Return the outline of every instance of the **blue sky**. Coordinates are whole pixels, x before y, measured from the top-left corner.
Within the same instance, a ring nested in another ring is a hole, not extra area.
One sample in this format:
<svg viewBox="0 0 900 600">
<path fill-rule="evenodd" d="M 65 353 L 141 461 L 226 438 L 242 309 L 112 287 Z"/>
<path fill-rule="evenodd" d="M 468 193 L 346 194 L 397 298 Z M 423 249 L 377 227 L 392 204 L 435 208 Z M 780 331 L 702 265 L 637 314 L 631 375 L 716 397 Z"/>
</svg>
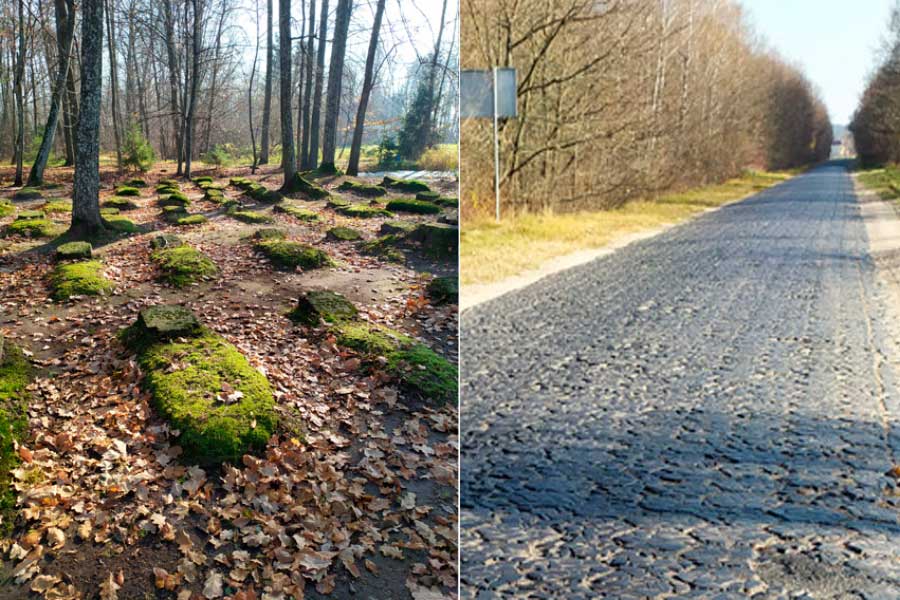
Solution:
<svg viewBox="0 0 900 600">
<path fill-rule="evenodd" d="M 847 124 L 851 118 L 868 75 L 875 64 L 876 51 L 886 31 L 893 0 L 741 0 L 754 27 L 782 56 L 801 67 L 812 82 L 819 88 L 828 108 L 833 124 Z"/>
</svg>

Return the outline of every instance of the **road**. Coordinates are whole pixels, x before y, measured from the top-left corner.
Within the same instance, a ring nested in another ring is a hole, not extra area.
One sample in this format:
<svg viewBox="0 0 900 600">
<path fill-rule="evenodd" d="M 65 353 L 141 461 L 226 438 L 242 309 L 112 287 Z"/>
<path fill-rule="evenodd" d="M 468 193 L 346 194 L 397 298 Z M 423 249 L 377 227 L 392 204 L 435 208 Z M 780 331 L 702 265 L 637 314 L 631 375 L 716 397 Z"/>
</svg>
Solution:
<svg viewBox="0 0 900 600">
<path fill-rule="evenodd" d="M 743 201 L 727 206 L 609 256 L 469 310 L 462 316 L 462 584 L 464 597 L 653 598 L 900 598 L 900 493 L 886 472 L 897 464 L 900 410 L 891 357 L 894 332 L 867 248 L 866 229 L 846 166 L 832 162 Z"/>
</svg>

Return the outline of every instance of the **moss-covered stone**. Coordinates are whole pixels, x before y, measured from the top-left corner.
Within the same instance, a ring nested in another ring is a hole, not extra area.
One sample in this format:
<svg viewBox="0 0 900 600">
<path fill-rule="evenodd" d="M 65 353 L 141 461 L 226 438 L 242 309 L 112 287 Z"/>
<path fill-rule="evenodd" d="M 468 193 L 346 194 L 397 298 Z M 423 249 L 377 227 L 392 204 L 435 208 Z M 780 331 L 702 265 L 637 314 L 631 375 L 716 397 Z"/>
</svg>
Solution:
<svg viewBox="0 0 900 600">
<path fill-rule="evenodd" d="M 414 340 L 406 335 L 389 328 L 360 321 L 343 321 L 336 323 L 333 330 L 338 344 L 366 355 L 381 356 L 386 356 L 414 344 Z"/>
<path fill-rule="evenodd" d="M 83 241 L 74 241 L 60 245 L 56 250 L 56 258 L 59 260 L 86 260 L 92 258 L 92 247 L 90 243 Z"/>
<path fill-rule="evenodd" d="M 286 238 L 286 234 L 285 230 L 278 228 L 262 228 L 255 231 L 251 238 L 258 240 L 282 240 Z"/>
<path fill-rule="evenodd" d="M 208 175 L 204 175 L 202 176 L 193 177 L 192 181 L 196 184 L 207 183 L 213 183 L 213 177 Z"/>
<path fill-rule="evenodd" d="M 334 209 L 340 209 L 351 206 L 353 203 L 348 200 L 338 196 L 332 196 L 327 203 L 327 206 Z"/>
<path fill-rule="evenodd" d="M 44 219 L 46 216 L 44 212 L 40 210 L 22 210 L 17 214 L 16 220 L 27 220 Z"/>
<path fill-rule="evenodd" d="M 272 217 L 251 211 L 245 211 L 237 210 L 227 213 L 233 218 L 242 222 L 250 224 L 270 223 L 273 222 Z"/>
<path fill-rule="evenodd" d="M 322 323 L 336 323 L 356 318 L 358 312 L 355 306 L 344 296 L 336 292 L 324 290 L 309 291 L 301 295 L 296 306 L 288 316 L 293 320 L 312 327 L 316 327 Z"/>
<path fill-rule="evenodd" d="M 251 180 L 245 177 L 231 177 L 229 181 L 230 185 L 232 185 L 241 188 L 248 187 L 252 182 Z"/>
<path fill-rule="evenodd" d="M 415 344 L 410 347 L 388 355 L 388 368 L 403 384 L 426 398 L 439 403 L 455 402 L 458 397 L 458 370 L 456 366 L 423 344 Z"/>
<path fill-rule="evenodd" d="M 424 192 L 419 192 L 415 195 L 416 200 L 422 200 L 434 202 L 438 200 L 440 196 L 439 192 L 433 191 L 422 191 Z"/>
<path fill-rule="evenodd" d="M 138 188 L 131 186 L 120 186 L 115 189 L 115 194 L 119 196 L 130 197 L 135 197 L 140 195 L 140 191 Z"/>
<path fill-rule="evenodd" d="M 148 186 L 145 180 L 141 178 L 134 178 L 127 180 L 126 185 L 137 188 L 143 188 Z"/>
<path fill-rule="evenodd" d="M 56 199 L 46 202 L 40 209 L 47 213 L 54 214 L 71 213 L 72 209 L 72 205 L 71 201 L 64 199 Z"/>
<path fill-rule="evenodd" d="M 156 203 L 160 206 L 187 206 L 191 204 L 190 199 L 184 194 L 180 192 L 176 192 L 171 194 L 159 197 Z"/>
<path fill-rule="evenodd" d="M 395 220 L 397 221 L 387 221 L 382 224 L 380 230 L 381 235 L 397 235 L 401 236 L 411 232 L 416 228 L 417 224 L 407 221 Z"/>
<path fill-rule="evenodd" d="M 14 193 L 13 198 L 19 200 L 24 200 L 43 199 L 43 193 L 38 188 L 32 187 L 24 187 Z"/>
<path fill-rule="evenodd" d="M 158 195 L 167 195 L 180 192 L 180 187 L 176 185 L 170 185 L 167 184 L 163 185 L 159 185 L 155 188 Z"/>
<path fill-rule="evenodd" d="M 345 180 L 337 189 L 341 191 L 349 191 L 349 192 L 360 196 L 369 197 L 377 197 L 386 195 L 387 191 L 384 187 L 375 185 L 361 183 L 350 180 Z"/>
<path fill-rule="evenodd" d="M 145 345 L 171 340 L 181 337 L 193 337 L 201 334 L 203 329 L 198 319 L 189 309 L 175 305 L 158 305 L 142 309 L 135 324 L 124 332 L 124 341 L 133 348 L 139 350 Z"/>
<path fill-rule="evenodd" d="M 434 202 L 442 206 L 452 208 L 458 208 L 458 198 L 452 197 L 441 197 L 437 199 Z"/>
<path fill-rule="evenodd" d="M 386 206 L 387 210 L 398 212 L 404 212 L 422 214 L 436 214 L 441 212 L 441 207 L 433 203 L 422 200 L 416 200 L 399 198 L 389 201 Z"/>
<path fill-rule="evenodd" d="M 363 254 L 380 257 L 392 262 L 401 263 L 405 262 L 405 255 L 396 247 L 401 243 L 402 238 L 395 234 L 389 234 L 370 241 L 363 242 L 360 246 L 360 250 Z"/>
<path fill-rule="evenodd" d="M 47 238 L 54 237 L 62 232 L 62 227 L 47 219 L 27 219 L 23 220 L 16 220 L 6 226 L 4 230 L 4 235 L 19 235 L 36 238 Z"/>
<path fill-rule="evenodd" d="M 282 193 L 289 194 L 301 193 L 309 198 L 314 199 L 319 199 L 327 197 L 331 194 L 322 187 L 305 179 L 297 173 L 293 178 L 284 185 L 282 189 Z"/>
<path fill-rule="evenodd" d="M 352 204 L 338 209 L 337 209 L 340 214 L 350 217 L 357 218 L 367 218 L 392 217 L 393 213 L 385 209 L 375 206 L 364 204 Z"/>
<path fill-rule="evenodd" d="M 237 349 L 219 336 L 199 326 L 195 317 L 188 333 L 156 335 L 140 323 L 148 320 L 145 309 L 136 324 L 124 332 L 122 338 L 136 354 L 144 375 L 143 385 L 151 394 L 153 406 L 172 428 L 181 432 L 177 442 L 183 449 L 182 460 L 206 466 L 239 461 L 244 454 L 263 450 L 277 424 L 272 391 L 265 377 L 250 365 Z M 181 307 L 153 307 L 157 309 L 177 309 Z M 172 364 L 180 365 L 178 369 L 171 369 Z"/>
<path fill-rule="evenodd" d="M 187 217 L 188 213 L 184 206 L 177 205 L 175 206 L 167 206 L 163 207 L 162 212 L 163 219 L 170 223 L 176 223 L 181 219 Z"/>
<path fill-rule="evenodd" d="M 178 187 L 180 184 L 178 180 L 171 178 L 164 178 L 159 180 L 159 185 L 165 186 L 169 186 Z"/>
<path fill-rule="evenodd" d="M 11 472 L 20 463 L 16 448 L 16 442 L 24 436 L 28 427 L 27 412 L 28 395 L 26 389 L 31 379 L 32 371 L 31 365 L 21 350 L 9 342 L 5 342 L 0 333 L 0 535 L 6 537 L 12 529 L 15 518 L 16 497 Z"/>
<path fill-rule="evenodd" d="M 312 269 L 333 266 L 333 262 L 325 252 L 314 247 L 296 242 L 285 240 L 270 239 L 257 242 L 255 247 L 271 261 L 275 267 L 283 269 L 293 269 L 297 267 L 304 269 Z"/>
<path fill-rule="evenodd" d="M 129 199 L 123 197 L 113 196 L 104 201 L 101 206 L 109 208 L 115 208 L 121 211 L 127 211 L 137 209 L 139 206 Z"/>
<path fill-rule="evenodd" d="M 129 219 L 122 217 L 114 217 L 112 218 L 104 218 L 105 222 L 108 227 L 116 231 L 124 233 L 135 233 L 141 230 L 138 225 Z"/>
<path fill-rule="evenodd" d="M 176 221 L 176 224 L 180 226 L 188 226 L 199 225 L 207 222 L 207 218 L 201 214 L 192 214 L 181 218 Z"/>
<path fill-rule="evenodd" d="M 153 253 L 151 257 L 160 269 L 160 279 L 177 287 L 182 287 L 204 279 L 212 278 L 218 275 L 218 269 L 216 265 L 208 256 L 188 245 L 183 245 L 176 247 L 166 248 Z"/>
<path fill-rule="evenodd" d="M 430 281 L 426 287 L 426 292 L 428 296 L 435 305 L 450 303 L 458 303 L 459 285 L 458 277 L 436 277 Z"/>
<path fill-rule="evenodd" d="M 152 249 L 157 250 L 165 248 L 175 248 L 185 244 L 177 235 L 171 234 L 162 234 L 156 236 L 151 240 L 150 245 Z"/>
<path fill-rule="evenodd" d="M 7 200 L 0 200 L 0 218 L 6 217 L 15 212 L 15 206 Z"/>
<path fill-rule="evenodd" d="M 221 189 L 217 188 L 208 188 L 205 190 L 204 199 L 217 204 L 221 204 L 225 201 L 226 197 L 224 193 Z"/>
<path fill-rule="evenodd" d="M 352 228 L 341 226 L 337 226 L 328 230 L 326 234 L 326 238 L 332 241 L 357 241 L 362 239 L 363 237 L 362 233 Z"/>
<path fill-rule="evenodd" d="M 120 213 L 119 209 L 115 208 L 103 207 L 100 210 L 100 215 L 105 219 L 119 215 Z"/>
<path fill-rule="evenodd" d="M 438 257 L 450 257 L 458 255 L 459 241 L 458 228 L 449 225 L 437 223 L 424 223 L 419 225 L 408 235 L 409 239 L 418 242 L 426 253 Z"/>
<path fill-rule="evenodd" d="M 422 181 L 410 179 L 399 179 L 388 176 L 385 176 L 381 184 L 382 187 L 404 192 L 411 193 L 427 192 L 430 191 L 430 187 Z"/>
<path fill-rule="evenodd" d="M 112 291 L 115 287 L 113 283 L 105 278 L 103 274 L 103 265 L 98 261 L 93 260 L 80 262 L 60 264 L 56 266 L 50 277 L 53 298 L 57 300 L 67 300 L 75 296 L 99 295 Z"/>
<path fill-rule="evenodd" d="M 304 208 L 295 205 L 287 202 L 282 202 L 282 203 L 275 205 L 273 209 L 276 212 L 284 213 L 303 221 L 315 221 L 319 220 L 319 215 L 317 212 Z"/>
</svg>

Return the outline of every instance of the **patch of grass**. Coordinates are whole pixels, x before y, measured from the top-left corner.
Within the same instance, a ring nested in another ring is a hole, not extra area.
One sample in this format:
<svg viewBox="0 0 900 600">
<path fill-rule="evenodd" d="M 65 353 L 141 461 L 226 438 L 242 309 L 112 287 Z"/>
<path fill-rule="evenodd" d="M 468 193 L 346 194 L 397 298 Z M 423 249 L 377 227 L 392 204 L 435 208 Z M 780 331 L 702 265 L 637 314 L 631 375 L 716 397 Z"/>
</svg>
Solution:
<svg viewBox="0 0 900 600">
<path fill-rule="evenodd" d="M 454 171 L 458 169 L 459 152 L 457 144 L 441 144 L 428 149 L 418 158 L 417 163 L 418 169 L 430 171 Z"/>
<path fill-rule="evenodd" d="M 335 265 L 330 257 L 323 251 L 311 246 L 287 240 L 271 239 L 259 241 L 255 244 L 255 248 L 266 256 L 277 268 L 292 269 L 299 267 L 303 269 L 313 269 Z"/>
<path fill-rule="evenodd" d="M 269 223 L 273 222 L 272 217 L 251 211 L 232 211 L 227 214 L 233 218 L 239 221 L 250 224 L 254 224 Z"/>
<path fill-rule="evenodd" d="M 26 388 L 31 378 L 32 370 L 30 363 L 19 348 L 6 341 L 0 336 L 0 397 L 0 519 L 0 535 L 6 536 L 11 532 L 15 519 L 16 496 L 11 475 L 11 471 L 19 465 L 19 458 L 15 450 L 15 442 L 23 437 L 28 428 L 27 411 L 28 396 Z"/>
<path fill-rule="evenodd" d="M 293 320 L 312 327 L 316 327 L 322 323 L 336 323 L 356 318 L 358 312 L 355 306 L 344 296 L 336 292 L 325 290 L 315 290 L 307 292 L 300 297 L 297 306 L 287 315 Z"/>
<path fill-rule="evenodd" d="M 92 260 L 81 262 L 58 264 L 50 276 L 53 299 L 58 300 L 67 300 L 75 296 L 100 295 L 114 290 L 114 284 L 103 276 L 103 265 L 98 261 Z"/>
<path fill-rule="evenodd" d="M 350 180 L 345 180 L 337 189 L 341 191 L 349 191 L 349 192 L 360 196 L 369 197 L 377 197 L 386 195 L 387 191 L 384 187 L 376 185 L 366 184 Z"/>
<path fill-rule="evenodd" d="M 122 217 L 114 217 L 112 218 L 106 218 L 105 222 L 108 227 L 116 231 L 124 233 L 135 233 L 141 230 L 139 226 L 129 219 Z"/>
<path fill-rule="evenodd" d="M 856 176 L 859 182 L 866 188 L 877 193 L 883 200 L 896 200 L 900 199 L 900 168 L 890 166 L 885 168 L 869 169 L 858 172 Z"/>
<path fill-rule="evenodd" d="M 51 221 L 46 219 L 26 219 L 24 220 L 16 220 L 6 226 L 4 230 L 4 235 L 19 235 L 36 238 L 49 238 L 54 237 L 62 233 L 62 227 Z"/>
<path fill-rule="evenodd" d="M 89 260 L 92 256 L 92 247 L 90 243 L 83 241 L 72 241 L 58 246 L 56 250 L 56 258 L 59 260 Z"/>
<path fill-rule="evenodd" d="M 273 209 L 274 211 L 284 213 L 303 221 L 316 221 L 320 218 L 318 213 L 314 211 L 285 202 L 281 202 L 283 203 L 275 205 Z"/>
<path fill-rule="evenodd" d="M 581 250 L 603 247 L 627 235 L 681 221 L 709 208 L 742 198 L 790 178 L 790 173 L 764 173 L 754 172 L 720 184 L 664 195 L 656 200 L 636 200 L 616 209 L 596 211 L 583 211 L 561 214 L 551 213 L 508 215 L 498 225 L 491 217 L 466 214 L 465 226 L 461 232 L 460 265 L 461 281 L 463 285 L 492 283 L 534 269 L 552 259 Z"/>
<path fill-rule="evenodd" d="M 358 218 L 367 218 L 390 217 L 395 216 L 389 211 L 379 207 L 366 204 L 353 204 L 336 209 L 341 214 L 349 217 Z"/>
<path fill-rule="evenodd" d="M 129 199 L 123 197 L 113 196 L 104 201 L 101 206 L 109 208 L 115 208 L 121 211 L 125 211 L 137 209 L 139 206 Z"/>
<path fill-rule="evenodd" d="M 182 287 L 204 279 L 216 277 L 218 273 L 218 269 L 215 263 L 206 255 L 190 246 L 182 245 L 175 247 L 168 248 L 152 253 L 151 258 L 159 267 L 162 280 L 177 287 Z"/>
<path fill-rule="evenodd" d="M 201 214 L 193 214 L 181 218 L 176 221 L 176 225 L 184 226 L 199 225 L 207 222 L 207 218 Z"/>
<path fill-rule="evenodd" d="M 145 339 L 131 347 L 139 349 L 138 361 L 145 375 L 144 386 L 151 394 L 153 406 L 170 425 L 181 432 L 178 442 L 184 451 L 183 458 L 186 462 L 213 466 L 224 462 L 238 462 L 245 453 L 263 450 L 277 424 L 272 391 L 266 378 L 252 366 L 236 348 L 217 335 L 204 329 L 196 337 L 181 338 L 176 342 L 159 341 L 154 343 Z M 122 338 L 141 339 L 139 334 L 126 334 Z M 179 369 L 170 369 L 173 364 L 179 365 Z"/>
<path fill-rule="evenodd" d="M 362 233 L 352 228 L 341 226 L 337 226 L 328 230 L 326 234 L 327 238 L 333 241 L 355 241 L 363 239 Z"/>
<path fill-rule="evenodd" d="M 71 213 L 72 209 L 72 202 L 64 199 L 54 199 L 45 203 L 41 208 L 44 212 L 52 214 L 67 213 Z"/>
<path fill-rule="evenodd" d="M 398 212 L 403 212 L 423 214 L 436 214 L 441 212 L 441 207 L 428 201 L 397 198 L 388 202 L 386 206 L 387 210 Z"/>
<path fill-rule="evenodd" d="M 135 197 L 140 195 L 140 192 L 138 188 L 131 186 L 120 186 L 115 189 L 115 194 L 119 196 L 130 197 Z"/>
</svg>

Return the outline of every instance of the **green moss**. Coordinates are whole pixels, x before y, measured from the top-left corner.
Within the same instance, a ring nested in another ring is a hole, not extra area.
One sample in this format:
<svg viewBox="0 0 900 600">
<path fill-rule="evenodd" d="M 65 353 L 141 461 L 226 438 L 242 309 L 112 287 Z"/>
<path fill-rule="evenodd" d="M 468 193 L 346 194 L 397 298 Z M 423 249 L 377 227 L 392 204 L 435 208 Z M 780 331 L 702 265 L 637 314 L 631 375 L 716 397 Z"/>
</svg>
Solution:
<svg viewBox="0 0 900 600">
<path fill-rule="evenodd" d="M 213 181 L 213 177 L 211 176 L 206 175 L 202 176 L 195 177 L 191 180 L 196 184 L 207 183 L 212 183 Z"/>
<path fill-rule="evenodd" d="M 252 224 L 269 223 L 273 222 L 272 217 L 251 211 L 231 211 L 228 215 L 242 222 Z"/>
<path fill-rule="evenodd" d="M 150 243 L 151 248 L 155 250 L 166 248 L 174 248 L 183 245 L 184 243 L 177 235 L 171 234 L 162 234 L 153 238 Z"/>
<path fill-rule="evenodd" d="M 283 229 L 275 228 L 261 228 L 254 232 L 253 239 L 260 240 L 282 240 L 286 238 L 286 233 Z"/>
<path fill-rule="evenodd" d="M 139 196 L 140 192 L 138 188 L 130 186 L 118 186 L 115 191 L 116 195 L 120 196 L 133 197 Z"/>
<path fill-rule="evenodd" d="M 284 269 L 292 269 L 298 267 L 305 269 L 312 269 L 333 266 L 333 262 L 325 252 L 317 248 L 296 242 L 284 240 L 271 239 L 258 242 L 255 247 L 269 259 L 276 267 Z"/>
<path fill-rule="evenodd" d="M 365 184 L 349 180 L 345 180 L 337 189 L 341 191 L 348 191 L 354 194 L 366 197 L 377 197 L 386 195 L 387 191 L 384 187 L 375 185 Z"/>
<path fill-rule="evenodd" d="M 351 206 L 354 203 L 341 197 L 333 197 L 328 200 L 327 206 L 334 209 L 339 209 Z"/>
<path fill-rule="evenodd" d="M 158 206 L 188 206 L 191 202 L 187 196 L 181 192 L 176 192 L 165 196 L 161 196 L 157 202 Z"/>
<path fill-rule="evenodd" d="M 98 261 L 89 261 L 61 264 L 57 265 L 50 277 L 53 298 L 57 300 L 67 300 L 74 296 L 97 295 L 112 291 L 115 285 L 103 276 L 103 265 Z"/>
<path fill-rule="evenodd" d="M 108 227 L 116 231 L 126 233 L 136 233 L 141 229 L 132 221 L 123 217 L 105 218 L 105 222 Z"/>
<path fill-rule="evenodd" d="M 457 367 L 422 344 L 415 344 L 408 348 L 394 353 L 388 356 L 388 369 L 398 377 L 403 384 L 429 399 L 442 403 L 455 402 L 458 396 L 458 371 Z"/>
<path fill-rule="evenodd" d="M 458 208 L 458 198 L 448 197 L 441 197 L 435 200 L 436 203 L 442 206 L 453 208 Z"/>
<path fill-rule="evenodd" d="M 56 250 L 56 256 L 58 260 L 86 260 L 92 258 L 92 247 L 90 243 L 83 241 L 74 241 L 60 245 Z"/>
<path fill-rule="evenodd" d="M 303 221 L 315 221 L 319 220 L 319 216 L 317 212 L 291 204 L 292 203 L 282 202 L 281 204 L 277 204 L 273 209 L 274 211 L 284 213 Z"/>
<path fill-rule="evenodd" d="M 24 187 L 19 190 L 15 192 L 13 198 L 19 200 L 23 200 L 42 199 L 43 195 L 41 191 L 37 188 L 33 187 Z"/>
<path fill-rule="evenodd" d="M 437 305 L 448 303 L 458 303 L 459 285 L 458 277 L 436 277 L 430 281 L 426 287 L 426 293 L 433 303 Z"/>
<path fill-rule="evenodd" d="M 182 287 L 203 279 L 215 277 L 218 273 L 218 269 L 214 262 L 207 256 L 191 246 L 182 245 L 176 247 L 163 249 L 153 253 L 151 257 L 160 269 L 161 279 L 177 287 Z"/>
<path fill-rule="evenodd" d="M 127 185 L 132 187 L 141 188 L 147 187 L 147 184 L 145 180 L 140 178 L 132 178 L 126 182 Z"/>
<path fill-rule="evenodd" d="M 413 344 L 414 340 L 406 335 L 386 327 L 370 324 L 360 321 L 337 322 L 334 329 L 338 344 L 367 355 L 387 356 Z"/>
<path fill-rule="evenodd" d="M 222 190 L 215 188 L 209 188 L 205 190 L 204 198 L 208 201 L 213 202 L 217 204 L 222 204 L 225 200 L 225 196 Z"/>
<path fill-rule="evenodd" d="M 16 498 L 11 471 L 20 463 L 15 448 L 15 442 L 23 437 L 28 428 L 27 411 L 28 396 L 25 388 L 30 382 L 32 371 L 30 364 L 20 349 L 7 342 L 0 335 L 0 516 L 3 520 L 0 524 L 0 535 L 6 537 L 12 529 L 15 519 Z"/>
<path fill-rule="evenodd" d="M 166 195 L 174 193 L 180 192 L 180 187 L 177 185 L 163 184 L 157 186 L 156 189 L 157 194 L 162 195 Z"/>
<path fill-rule="evenodd" d="M 45 212 L 38 210 L 21 210 L 17 216 L 15 220 L 29 220 L 42 219 L 46 218 Z"/>
<path fill-rule="evenodd" d="M 366 218 L 389 217 L 394 215 L 390 212 L 382 208 L 365 204 L 351 204 L 351 205 L 337 209 L 339 210 L 337 211 L 346 216 L 356 218 Z"/>
<path fill-rule="evenodd" d="M 6 226 L 4 230 L 4 235 L 21 235 L 29 237 L 40 237 L 45 238 L 54 237 L 58 235 L 62 232 L 62 228 L 53 222 L 46 219 L 28 219 L 26 220 L 16 220 Z"/>
<path fill-rule="evenodd" d="M 7 200 L 0 200 L 0 218 L 6 217 L 15 212 L 15 206 Z"/>
<path fill-rule="evenodd" d="M 253 182 L 245 177 L 232 177 L 229 181 L 230 185 L 242 188 L 247 187 Z"/>
<path fill-rule="evenodd" d="M 124 211 L 133 210 L 138 208 L 138 205 L 126 198 L 114 196 L 104 201 L 100 206 L 111 208 L 115 208 Z"/>
<path fill-rule="evenodd" d="M 114 216 L 120 215 L 120 210 L 116 208 L 111 208 L 105 207 L 100 209 L 101 217 L 106 218 L 104 219 Z"/>
<path fill-rule="evenodd" d="M 72 210 L 72 205 L 71 201 L 63 199 L 56 199 L 48 201 L 40 208 L 47 213 L 55 214 L 56 213 L 70 213 Z"/>
<path fill-rule="evenodd" d="M 175 206 L 165 206 L 162 210 L 162 215 L 165 220 L 170 223 L 177 223 L 179 220 L 188 216 L 187 210 L 183 206 L 177 205 Z"/>
<path fill-rule="evenodd" d="M 456 257 L 458 253 L 459 235 L 458 229 L 452 226 L 438 223 L 424 223 L 418 225 L 414 231 L 409 234 L 408 238 L 420 243 L 422 248 L 427 254 L 439 258 L 447 258 Z"/>
<path fill-rule="evenodd" d="M 327 197 L 331 194 L 322 187 L 305 179 L 296 173 L 291 181 L 286 182 L 281 191 L 286 194 L 301 193 L 312 199 L 319 199 Z"/>
<path fill-rule="evenodd" d="M 327 238 L 334 241 L 355 241 L 363 239 L 362 233 L 349 227 L 337 226 L 328 230 L 326 234 Z"/>
<path fill-rule="evenodd" d="M 381 183 L 382 187 L 410 193 L 428 192 L 430 189 L 428 185 L 418 180 L 406 179 L 397 179 L 386 175 Z"/>
<path fill-rule="evenodd" d="M 435 214 L 441 212 L 441 207 L 433 203 L 421 200 L 402 199 L 398 198 L 388 202 L 386 208 L 391 211 L 424 214 Z"/>
<path fill-rule="evenodd" d="M 390 234 L 370 241 L 364 242 L 360 245 L 360 251 L 364 254 L 372 256 L 378 256 L 390 261 L 400 263 L 405 262 L 405 257 L 403 253 L 395 247 L 403 240 L 398 235 Z"/>
<path fill-rule="evenodd" d="M 432 202 L 436 201 L 440 198 L 440 194 L 435 191 L 424 191 L 422 192 L 418 192 L 415 197 L 417 201 L 418 200 L 432 201 Z"/>
<path fill-rule="evenodd" d="M 327 323 L 334 323 L 354 319 L 358 313 L 356 307 L 345 297 L 338 293 L 326 290 L 316 290 L 307 292 L 299 298 L 297 306 L 288 316 L 293 320 L 314 327 L 320 325 L 323 321 Z"/>
<path fill-rule="evenodd" d="M 180 184 L 178 180 L 171 178 L 164 178 L 159 180 L 159 184 L 161 185 L 178 187 Z"/>
<path fill-rule="evenodd" d="M 411 232 L 416 228 L 417 224 L 407 221 L 401 221 L 387 221 L 382 224 L 380 231 L 381 235 L 404 235 Z"/>
<path fill-rule="evenodd" d="M 151 393 L 153 405 L 172 428 L 181 432 L 177 442 L 183 449 L 183 459 L 190 463 L 205 465 L 239 461 L 245 453 L 264 449 L 277 424 L 272 391 L 265 377 L 250 365 L 235 347 L 211 332 L 203 331 L 199 336 L 176 342 L 157 342 L 145 346 L 138 355 L 138 361 L 145 375 L 144 386 Z M 171 364 L 178 364 L 181 368 L 173 370 Z"/>
<path fill-rule="evenodd" d="M 176 225 L 184 226 L 199 225 L 207 222 L 207 218 L 201 214 L 193 214 L 181 218 L 176 221 Z"/>
</svg>

